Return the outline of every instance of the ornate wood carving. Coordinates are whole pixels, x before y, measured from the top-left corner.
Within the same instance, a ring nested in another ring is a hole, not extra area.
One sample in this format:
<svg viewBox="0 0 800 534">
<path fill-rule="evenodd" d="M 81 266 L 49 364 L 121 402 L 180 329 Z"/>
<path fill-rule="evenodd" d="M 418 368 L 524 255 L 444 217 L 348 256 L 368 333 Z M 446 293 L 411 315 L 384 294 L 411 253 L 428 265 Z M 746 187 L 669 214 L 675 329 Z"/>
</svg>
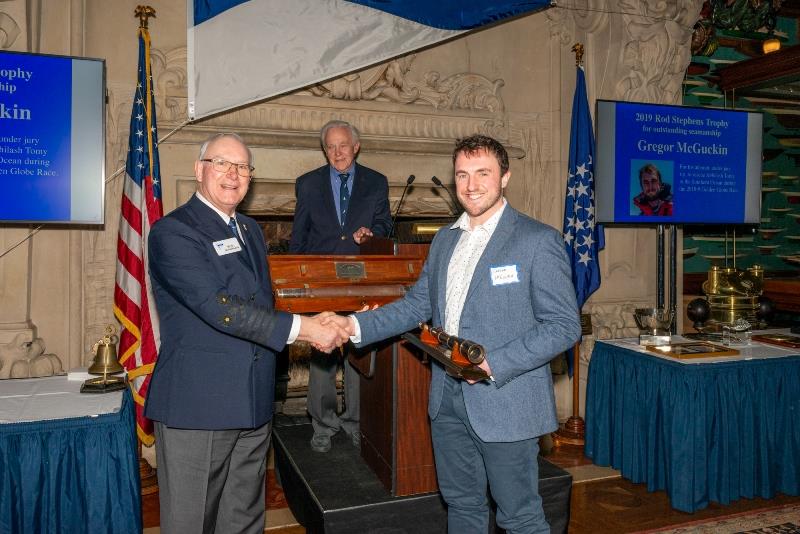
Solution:
<svg viewBox="0 0 800 534">
<path fill-rule="evenodd" d="M 632 101 L 674 103 L 680 101 L 683 75 L 691 59 L 690 45 L 693 25 L 699 15 L 702 0 L 679 0 L 675 2 L 664 2 L 629 0 L 624 0 L 619 3 L 627 34 L 632 38 L 625 46 L 622 60 L 630 73 L 618 83 L 618 90 L 623 99 Z"/>
<path fill-rule="evenodd" d="M 492 81 L 485 77 L 474 73 L 461 73 L 442 78 L 440 72 L 432 71 L 426 73 L 423 81 L 413 80 L 409 75 L 416 53 L 405 56 L 371 68 L 344 76 L 331 81 L 315 85 L 299 94 L 308 93 L 318 96 L 342 100 L 383 100 L 405 104 L 413 103 L 430 105 L 437 109 L 447 109 L 486 110 L 493 113 L 503 112 L 504 106 L 498 90 L 505 84 L 502 79 Z"/>
<path fill-rule="evenodd" d="M 433 154 L 450 154 L 453 139 L 480 131 L 506 142 L 510 136 L 504 118 L 504 105 L 499 92 L 504 83 L 501 79 L 492 81 L 476 73 L 459 73 L 444 77 L 436 71 L 427 72 L 424 81 L 412 80 L 408 74 L 415 55 L 411 54 L 268 102 L 240 109 L 185 127 L 177 136 L 183 142 L 202 141 L 211 130 L 231 129 L 242 133 L 248 143 L 255 147 L 279 148 L 284 147 L 317 149 L 319 129 L 329 120 L 343 117 L 358 125 L 373 150 Z M 165 52 L 153 48 L 151 52 L 159 122 L 162 131 L 183 121 L 187 115 L 186 47 Z M 521 158 L 525 153 L 518 147 L 511 146 L 511 157 Z M 342 107 L 342 100 L 353 102 L 350 106 Z M 435 114 L 430 112 L 430 106 L 439 111 Z"/>
</svg>

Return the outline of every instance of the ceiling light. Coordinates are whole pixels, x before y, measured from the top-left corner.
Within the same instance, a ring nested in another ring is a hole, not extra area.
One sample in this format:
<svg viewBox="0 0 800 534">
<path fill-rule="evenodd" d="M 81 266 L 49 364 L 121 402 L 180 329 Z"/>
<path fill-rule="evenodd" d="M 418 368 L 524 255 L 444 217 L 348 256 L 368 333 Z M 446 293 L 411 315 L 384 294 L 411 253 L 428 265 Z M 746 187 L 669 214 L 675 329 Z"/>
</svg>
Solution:
<svg viewBox="0 0 800 534">
<path fill-rule="evenodd" d="M 775 38 L 771 38 L 763 41 L 762 44 L 762 50 L 764 54 L 768 54 L 774 52 L 779 51 L 781 47 L 781 43 L 779 39 Z"/>
</svg>

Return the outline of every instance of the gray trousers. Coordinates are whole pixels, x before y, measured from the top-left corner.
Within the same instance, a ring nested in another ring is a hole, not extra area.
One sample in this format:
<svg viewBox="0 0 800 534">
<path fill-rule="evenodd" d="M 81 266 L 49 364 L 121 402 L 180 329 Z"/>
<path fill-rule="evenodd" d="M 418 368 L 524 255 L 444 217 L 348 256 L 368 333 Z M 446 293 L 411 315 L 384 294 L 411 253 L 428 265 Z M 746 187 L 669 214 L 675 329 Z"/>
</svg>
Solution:
<svg viewBox="0 0 800 534">
<path fill-rule="evenodd" d="M 550 534 L 550 529 L 545 517 L 538 489 L 538 438 L 512 442 L 484 442 L 477 435 L 470 424 L 463 398 L 462 383 L 446 376 L 441 405 L 436 418 L 430 421 L 438 484 L 441 494 L 448 507 L 448 533 L 453 534 L 487 532 L 490 508 L 487 496 L 487 483 L 497 506 L 496 523 L 509 534 Z"/>
<path fill-rule="evenodd" d="M 359 430 L 360 411 L 359 406 L 359 372 L 353 368 L 345 355 L 343 364 L 344 370 L 344 390 L 346 409 L 341 415 L 337 415 L 336 378 L 338 363 L 340 359 L 336 353 L 329 355 L 312 349 L 308 387 L 307 404 L 307 411 L 311 417 L 314 433 L 331 436 L 341 429 L 350 434 Z"/>
<path fill-rule="evenodd" d="M 271 435 L 271 422 L 255 429 L 215 431 L 176 429 L 155 421 L 155 428 L 160 510 L 160 527 L 162 534 L 249 534 L 262 533 L 264 528 L 266 469 L 269 443 Z"/>
</svg>

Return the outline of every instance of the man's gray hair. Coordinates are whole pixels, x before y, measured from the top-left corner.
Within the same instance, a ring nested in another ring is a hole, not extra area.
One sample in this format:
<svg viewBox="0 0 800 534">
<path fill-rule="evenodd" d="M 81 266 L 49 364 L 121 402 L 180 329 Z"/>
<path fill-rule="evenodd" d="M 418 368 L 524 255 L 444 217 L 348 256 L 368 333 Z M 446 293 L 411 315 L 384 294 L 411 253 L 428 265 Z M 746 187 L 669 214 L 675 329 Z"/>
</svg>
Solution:
<svg viewBox="0 0 800 534">
<path fill-rule="evenodd" d="M 325 138 L 328 131 L 333 128 L 347 128 L 350 132 L 353 145 L 360 143 L 360 132 L 356 127 L 345 121 L 339 120 L 331 120 L 322 127 L 320 134 L 320 142 L 324 151 L 325 147 Z"/>
<path fill-rule="evenodd" d="M 218 140 L 224 138 L 231 138 L 240 142 L 246 149 L 248 153 L 248 164 L 253 165 L 253 157 L 252 152 L 243 139 L 238 134 L 231 132 L 221 132 L 223 133 L 218 133 L 211 136 L 202 144 L 199 153 L 198 160 L 204 159 L 209 145 Z"/>
</svg>

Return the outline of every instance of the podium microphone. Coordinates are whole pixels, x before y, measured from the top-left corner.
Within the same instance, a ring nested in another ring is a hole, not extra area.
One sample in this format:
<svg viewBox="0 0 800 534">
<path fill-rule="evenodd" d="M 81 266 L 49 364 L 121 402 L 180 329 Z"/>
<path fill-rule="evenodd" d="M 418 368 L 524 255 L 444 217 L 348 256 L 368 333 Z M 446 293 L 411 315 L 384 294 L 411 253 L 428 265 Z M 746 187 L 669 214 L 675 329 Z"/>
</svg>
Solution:
<svg viewBox="0 0 800 534">
<path fill-rule="evenodd" d="M 458 215 L 458 208 L 459 204 L 457 200 L 454 196 L 450 189 L 445 186 L 438 177 L 432 175 L 431 181 L 436 185 L 446 191 L 450 199 L 454 203 L 450 206 L 453 215 Z"/>
<path fill-rule="evenodd" d="M 392 224 L 389 233 L 387 237 L 391 238 L 394 234 L 395 225 L 396 219 L 399 214 L 403 200 L 409 187 L 415 180 L 415 175 L 411 174 L 407 180 L 400 199 L 396 208 L 394 216 L 392 219 Z"/>
</svg>

